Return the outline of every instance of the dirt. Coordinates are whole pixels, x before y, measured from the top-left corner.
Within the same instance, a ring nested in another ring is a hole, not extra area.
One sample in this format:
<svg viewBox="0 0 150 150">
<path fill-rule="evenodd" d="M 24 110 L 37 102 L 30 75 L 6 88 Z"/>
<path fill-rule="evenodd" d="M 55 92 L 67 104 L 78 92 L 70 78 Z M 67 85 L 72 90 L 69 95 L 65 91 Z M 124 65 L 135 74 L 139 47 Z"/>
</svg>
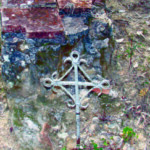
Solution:
<svg viewBox="0 0 150 150">
<path fill-rule="evenodd" d="M 114 38 L 116 41 L 116 46 L 115 50 L 113 54 L 113 59 L 115 62 L 115 72 L 116 76 L 112 78 L 112 85 L 116 90 L 119 94 L 120 101 L 124 101 L 124 100 L 132 106 L 134 105 L 135 107 L 140 106 L 142 112 L 149 114 L 150 110 L 149 102 L 150 100 L 150 39 L 150 29 L 149 31 L 150 23 L 150 5 L 149 1 L 145 0 L 144 1 L 140 0 L 107 0 L 107 14 L 113 22 L 113 26 Z M 1 78 L 0 87 L 1 90 L 0 95 L 0 150 L 19 150 L 19 144 L 14 144 L 17 143 L 13 134 L 13 129 L 10 124 L 8 118 L 8 113 L 9 113 L 7 105 L 7 101 L 5 93 L 6 93 L 6 89 L 2 82 Z M 146 124 L 144 124 L 144 120 L 140 114 L 134 118 L 130 127 L 134 128 L 138 135 L 139 136 L 134 147 L 137 150 L 141 150 L 149 147 L 150 129 L 150 119 L 148 119 Z M 141 116 L 141 120 L 137 126 L 137 122 L 140 118 Z M 125 146 L 122 148 L 125 150 Z M 118 79 L 118 75 L 120 76 Z"/>
</svg>

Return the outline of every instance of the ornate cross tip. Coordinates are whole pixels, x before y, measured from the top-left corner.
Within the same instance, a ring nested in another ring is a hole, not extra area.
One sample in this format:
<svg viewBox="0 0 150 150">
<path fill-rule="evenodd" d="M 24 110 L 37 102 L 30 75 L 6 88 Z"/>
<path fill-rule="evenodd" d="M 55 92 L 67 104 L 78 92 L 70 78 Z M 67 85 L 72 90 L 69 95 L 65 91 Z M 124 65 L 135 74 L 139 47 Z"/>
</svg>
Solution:
<svg viewBox="0 0 150 150">
<path fill-rule="evenodd" d="M 80 144 L 78 139 L 80 139 L 80 109 L 87 109 L 87 108 L 89 104 L 87 104 L 83 106 L 81 103 L 84 98 L 90 93 L 92 92 L 96 92 L 98 95 L 99 96 L 102 94 L 107 94 L 114 97 L 117 97 L 118 94 L 110 88 L 110 84 L 109 80 L 103 79 L 105 78 L 100 77 L 100 81 L 95 81 L 91 79 L 89 75 L 85 72 L 81 65 L 82 64 L 87 64 L 86 60 L 82 59 L 80 59 L 80 56 L 78 51 L 73 51 L 70 55 L 70 57 L 67 57 L 64 62 L 65 63 L 69 62 L 70 64 L 71 62 L 71 66 L 62 77 L 58 78 L 58 76 L 57 72 L 54 72 L 51 76 L 51 78 L 42 78 L 41 81 L 43 85 L 46 89 L 51 89 L 55 92 L 57 92 L 57 88 L 59 87 L 61 89 L 71 98 L 69 102 L 67 103 L 68 107 L 72 108 L 76 108 L 76 114 L 77 132 L 77 148 L 79 144 Z M 70 73 L 73 69 L 74 71 L 74 81 L 63 81 Z M 80 92 L 79 93 L 80 88 L 78 87 L 84 87 L 89 89 L 85 95 L 81 97 L 79 96 Z M 75 93 L 73 94 L 64 86 L 74 86 L 75 88 Z M 84 79 L 87 80 L 83 82 L 79 81 L 79 71 L 84 77 Z M 70 103 L 71 100 L 72 103 Z"/>
</svg>

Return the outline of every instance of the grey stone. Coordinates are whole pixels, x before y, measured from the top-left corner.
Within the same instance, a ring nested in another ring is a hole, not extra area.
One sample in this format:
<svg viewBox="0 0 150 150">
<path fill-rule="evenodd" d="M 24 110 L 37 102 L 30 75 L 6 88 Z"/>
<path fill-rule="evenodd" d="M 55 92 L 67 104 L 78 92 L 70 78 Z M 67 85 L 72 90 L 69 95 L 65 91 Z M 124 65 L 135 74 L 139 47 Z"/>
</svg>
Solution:
<svg viewBox="0 0 150 150">
<path fill-rule="evenodd" d="M 84 18 L 74 17 L 65 17 L 63 20 L 64 26 L 64 30 L 66 35 L 75 35 L 79 33 L 83 33 L 87 31 L 88 30 L 88 26 L 83 24 L 85 23 L 83 22 Z"/>
<path fill-rule="evenodd" d="M 96 49 L 108 48 L 109 44 L 109 38 L 107 38 L 103 40 L 95 40 L 94 39 L 93 44 Z"/>
<path fill-rule="evenodd" d="M 97 117 L 93 117 L 92 120 L 93 124 L 98 124 L 99 122 L 99 118 Z"/>
<path fill-rule="evenodd" d="M 24 118 L 24 122 L 28 127 L 29 129 L 39 131 L 39 127 L 34 123 L 33 124 L 33 120 L 32 122 L 29 118 Z"/>
</svg>

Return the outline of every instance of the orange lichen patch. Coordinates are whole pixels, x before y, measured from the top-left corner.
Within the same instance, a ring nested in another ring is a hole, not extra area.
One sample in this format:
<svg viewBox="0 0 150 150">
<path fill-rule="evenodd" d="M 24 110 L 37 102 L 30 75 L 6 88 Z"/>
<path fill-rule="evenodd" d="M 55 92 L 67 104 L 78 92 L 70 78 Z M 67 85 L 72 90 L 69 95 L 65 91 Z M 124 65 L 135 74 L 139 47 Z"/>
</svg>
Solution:
<svg viewBox="0 0 150 150">
<path fill-rule="evenodd" d="M 149 89 L 148 88 L 144 88 L 140 90 L 139 96 L 141 96 L 142 97 L 146 95 Z"/>
</svg>

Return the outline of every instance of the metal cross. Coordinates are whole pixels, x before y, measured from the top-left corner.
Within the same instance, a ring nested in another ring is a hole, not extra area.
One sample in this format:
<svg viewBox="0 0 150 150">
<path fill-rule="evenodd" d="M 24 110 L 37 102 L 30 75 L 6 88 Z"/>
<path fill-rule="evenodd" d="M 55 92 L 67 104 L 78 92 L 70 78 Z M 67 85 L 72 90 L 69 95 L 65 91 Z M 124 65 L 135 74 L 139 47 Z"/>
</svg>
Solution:
<svg viewBox="0 0 150 150">
<path fill-rule="evenodd" d="M 80 56 L 78 52 L 77 51 L 73 51 L 70 55 L 70 57 L 67 57 L 64 62 L 64 63 L 69 62 L 71 62 L 71 66 L 62 77 L 58 78 L 57 76 L 57 72 L 55 72 L 53 73 L 51 78 L 44 78 L 42 79 L 43 85 L 46 88 L 52 88 L 53 91 L 57 91 L 55 90 L 59 87 L 70 97 L 73 104 L 70 104 L 68 101 L 67 105 L 72 108 L 76 107 L 76 127 L 77 145 L 77 149 L 81 148 L 80 147 L 80 107 L 81 109 L 85 109 L 87 108 L 89 104 L 88 104 L 84 106 L 81 103 L 82 101 L 85 97 L 86 96 L 95 89 L 99 89 L 99 94 L 97 95 L 101 95 L 102 94 L 102 90 L 109 90 L 110 88 L 110 84 L 109 80 L 103 79 L 101 76 L 101 81 L 93 81 L 83 69 L 81 66 L 81 64 L 87 64 L 86 60 L 82 59 L 80 59 Z M 82 86 L 90 88 L 90 89 L 81 99 L 79 96 L 79 87 Z M 74 68 L 74 71 L 75 81 L 63 81 L 63 80 Z M 74 96 L 67 90 L 65 86 L 69 86 L 67 85 L 74 86 L 75 86 L 75 96 Z M 78 77 L 79 70 L 87 80 L 87 82 L 80 82 L 79 79 L 79 75 Z"/>
</svg>

